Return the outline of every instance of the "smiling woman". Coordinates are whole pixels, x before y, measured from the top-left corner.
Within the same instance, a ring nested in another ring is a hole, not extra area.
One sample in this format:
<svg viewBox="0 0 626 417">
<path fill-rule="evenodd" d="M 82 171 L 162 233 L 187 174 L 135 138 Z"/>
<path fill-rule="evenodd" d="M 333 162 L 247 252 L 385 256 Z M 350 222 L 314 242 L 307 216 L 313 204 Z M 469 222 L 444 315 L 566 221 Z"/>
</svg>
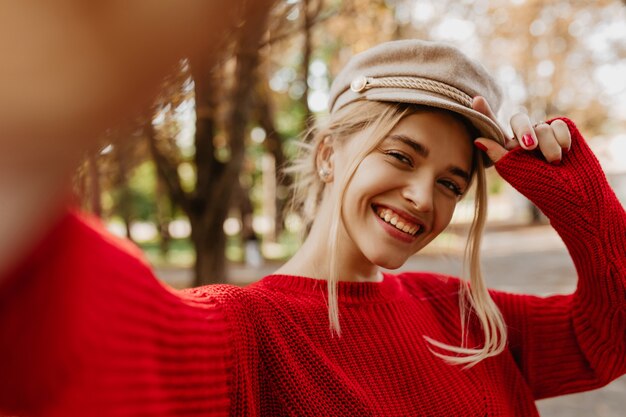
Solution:
<svg viewBox="0 0 626 417">
<path fill-rule="evenodd" d="M 449 110 L 416 104 L 355 100 L 332 115 L 326 126 L 320 126 L 315 134 L 311 134 L 300 158 L 289 171 L 296 175 L 294 206 L 305 219 L 309 233 L 300 250 L 276 274 L 304 276 L 327 280 L 329 284 L 329 317 L 332 330 L 341 333 L 335 285 L 340 281 L 381 281 L 380 268 L 397 269 L 444 230 L 451 220 L 456 204 L 469 188 L 475 175 L 478 179 L 477 184 L 475 221 L 470 234 L 466 260 L 472 286 L 462 286 L 461 316 L 466 315 L 465 306 L 471 306 L 489 325 L 483 326 L 485 345 L 480 349 L 460 349 L 454 346 L 438 345 L 463 356 L 445 356 L 452 363 L 475 364 L 486 357 L 500 353 L 506 343 L 506 333 L 501 315 L 491 300 L 482 280 L 478 250 L 484 222 L 486 193 L 483 158 L 471 144 L 478 134 L 477 129 L 464 117 Z"/>
<path fill-rule="evenodd" d="M 245 288 L 221 284 L 178 292 L 162 287 L 136 252 L 81 214 L 71 211 L 4 281 L 0 297 L 0 414 L 50 416 L 208 415 L 215 416 L 451 416 L 538 416 L 534 400 L 601 387 L 626 372 L 626 215 L 574 122 L 563 118 L 534 125 L 521 113 L 510 120 L 515 139 L 506 139 L 493 114 L 499 108 L 499 88 L 482 66 L 448 45 L 408 39 L 379 45 L 352 58 L 330 88 L 330 116 L 305 138 L 302 156 L 290 169 L 296 176 L 294 206 L 307 221 L 307 234 L 301 249 L 278 271 Z M 486 209 L 485 167 L 490 165 L 545 213 L 566 244 L 577 267 L 579 282 L 575 293 L 544 298 L 486 290 L 480 270 L 479 250 Z M 466 248 L 467 276 L 461 279 L 427 272 L 381 273 L 380 268 L 398 268 L 446 228 L 457 204 L 475 182 L 475 215 Z"/>
</svg>

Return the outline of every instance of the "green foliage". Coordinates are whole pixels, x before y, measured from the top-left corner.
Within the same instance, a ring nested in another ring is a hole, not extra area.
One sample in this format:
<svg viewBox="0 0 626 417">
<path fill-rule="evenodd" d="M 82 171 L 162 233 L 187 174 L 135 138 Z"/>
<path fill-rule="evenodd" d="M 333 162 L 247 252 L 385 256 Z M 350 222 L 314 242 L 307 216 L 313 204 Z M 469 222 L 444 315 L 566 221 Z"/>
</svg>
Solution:
<svg viewBox="0 0 626 417">
<path fill-rule="evenodd" d="M 146 255 L 151 264 L 158 267 L 163 266 L 174 266 L 184 268 L 188 268 L 193 266 L 194 258 L 195 256 L 193 246 L 189 239 L 172 239 L 170 242 L 169 251 L 166 257 L 163 256 L 160 249 L 160 245 L 158 241 L 141 242 L 139 245 Z"/>
<path fill-rule="evenodd" d="M 305 123 L 306 111 L 300 100 L 292 100 L 282 109 L 277 111 L 276 116 L 276 125 L 279 132 L 282 137 L 294 138 L 299 136 Z"/>
<path fill-rule="evenodd" d="M 135 218 L 146 221 L 154 221 L 154 212 L 156 181 L 156 174 L 154 164 L 150 161 L 146 161 L 133 170 L 128 182 L 128 186 L 130 191 L 130 202 L 132 206 L 132 212 Z"/>
</svg>

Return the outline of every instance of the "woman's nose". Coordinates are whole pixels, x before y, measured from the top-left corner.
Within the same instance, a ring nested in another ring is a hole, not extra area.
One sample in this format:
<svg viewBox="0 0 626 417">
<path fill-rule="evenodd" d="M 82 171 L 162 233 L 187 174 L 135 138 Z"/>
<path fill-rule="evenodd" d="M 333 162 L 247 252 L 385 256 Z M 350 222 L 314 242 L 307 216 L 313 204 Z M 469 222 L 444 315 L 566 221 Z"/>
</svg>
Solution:
<svg viewBox="0 0 626 417">
<path fill-rule="evenodd" d="M 417 181 L 408 185 L 404 188 L 402 193 L 404 198 L 410 202 L 415 208 L 419 212 L 427 213 L 433 211 L 433 195 L 434 187 L 426 181 Z"/>
</svg>

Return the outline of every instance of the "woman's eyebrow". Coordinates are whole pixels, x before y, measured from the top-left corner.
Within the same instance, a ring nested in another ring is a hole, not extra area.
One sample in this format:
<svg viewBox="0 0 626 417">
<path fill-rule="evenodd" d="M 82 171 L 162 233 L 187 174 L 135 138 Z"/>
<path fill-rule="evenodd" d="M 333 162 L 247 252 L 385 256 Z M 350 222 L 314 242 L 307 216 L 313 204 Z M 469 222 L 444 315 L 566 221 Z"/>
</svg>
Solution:
<svg viewBox="0 0 626 417">
<path fill-rule="evenodd" d="M 400 134 L 393 134 L 388 137 L 388 139 L 396 140 L 401 142 L 409 146 L 418 154 L 425 158 L 427 158 L 429 154 L 429 149 L 420 143 L 416 141 L 412 138 L 408 136 Z M 457 176 L 469 183 L 471 177 L 469 173 L 461 168 L 456 166 L 452 166 L 447 170 L 452 174 Z"/>
<path fill-rule="evenodd" d="M 458 167 L 454 166 L 452 166 L 449 170 L 449 172 L 464 179 L 467 183 L 469 183 L 471 178 L 470 174 L 466 171 Z"/>
<path fill-rule="evenodd" d="M 402 142 L 409 146 L 417 153 L 423 157 L 427 158 L 429 154 L 429 150 L 423 145 L 417 142 L 413 139 L 405 135 L 399 134 L 389 135 L 389 139 L 397 140 Z"/>
</svg>

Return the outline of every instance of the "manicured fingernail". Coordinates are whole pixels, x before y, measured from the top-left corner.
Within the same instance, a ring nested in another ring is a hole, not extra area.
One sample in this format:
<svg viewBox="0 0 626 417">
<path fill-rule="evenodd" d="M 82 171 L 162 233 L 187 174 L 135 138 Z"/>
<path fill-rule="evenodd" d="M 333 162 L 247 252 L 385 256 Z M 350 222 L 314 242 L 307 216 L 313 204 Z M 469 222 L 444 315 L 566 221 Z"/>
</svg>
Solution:
<svg viewBox="0 0 626 417">
<path fill-rule="evenodd" d="M 474 142 L 474 145 L 481 150 L 486 152 L 487 151 L 487 147 L 483 144 L 479 142 Z"/>
<path fill-rule="evenodd" d="M 530 133 L 529 133 L 522 135 L 522 142 L 526 147 L 530 147 L 534 145 L 535 144 L 535 140 L 534 139 Z"/>
</svg>

